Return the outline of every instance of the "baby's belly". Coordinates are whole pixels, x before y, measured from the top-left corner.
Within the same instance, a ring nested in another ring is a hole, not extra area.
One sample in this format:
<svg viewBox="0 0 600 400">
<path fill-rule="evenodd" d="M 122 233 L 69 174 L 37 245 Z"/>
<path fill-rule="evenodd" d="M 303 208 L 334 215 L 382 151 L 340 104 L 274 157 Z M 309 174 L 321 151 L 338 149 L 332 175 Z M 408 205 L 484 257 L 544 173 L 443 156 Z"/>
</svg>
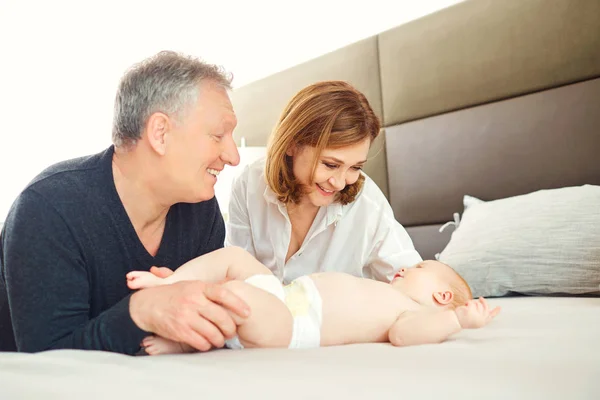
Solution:
<svg viewBox="0 0 600 400">
<path fill-rule="evenodd" d="M 402 297 L 399 293 L 387 286 L 382 286 L 374 282 L 366 283 L 352 278 L 347 280 L 343 279 L 320 280 L 316 278 L 315 283 L 321 295 L 323 307 L 323 311 L 321 331 L 321 345 L 325 346 L 357 343 L 388 342 L 388 332 L 402 310 Z"/>
</svg>

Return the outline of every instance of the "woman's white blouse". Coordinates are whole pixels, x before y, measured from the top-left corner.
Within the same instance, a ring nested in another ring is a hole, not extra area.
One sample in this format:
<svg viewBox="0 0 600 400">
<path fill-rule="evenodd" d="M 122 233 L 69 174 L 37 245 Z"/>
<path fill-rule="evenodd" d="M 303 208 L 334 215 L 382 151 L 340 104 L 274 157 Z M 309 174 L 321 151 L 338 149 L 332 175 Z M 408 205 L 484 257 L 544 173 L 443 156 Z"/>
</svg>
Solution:
<svg viewBox="0 0 600 400">
<path fill-rule="evenodd" d="M 320 209 L 300 249 L 285 263 L 291 236 L 291 225 L 285 205 L 278 201 L 273 191 L 267 186 L 264 174 L 265 159 L 261 159 L 246 167 L 242 173 L 234 180 L 229 207 L 229 218 L 226 231 L 226 245 L 242 247 L 252 254 L 286 284 L 301 276 L 317 272 L 336 271 L 383 281 L 390 281 L 397 269 L 412 266 L 422 260 L 404 227 L 395 220 L 390 204 L 377 186 L 365 173 L 365 182 L 354 202 L 344 206 L 336 203 Z"/>
</svg>

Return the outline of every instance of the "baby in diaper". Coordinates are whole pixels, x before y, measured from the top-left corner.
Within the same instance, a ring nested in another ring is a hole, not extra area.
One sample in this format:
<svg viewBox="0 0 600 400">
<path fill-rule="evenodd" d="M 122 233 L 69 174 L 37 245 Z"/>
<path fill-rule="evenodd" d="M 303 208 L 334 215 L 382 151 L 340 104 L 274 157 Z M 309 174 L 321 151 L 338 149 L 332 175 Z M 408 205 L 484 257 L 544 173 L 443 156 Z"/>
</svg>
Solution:
<svg viewBox="0 0 600 400">
<path fill-rule="evenodd" d="M 399 270 L 389 284 L 338 272 L 322 272 L 301 277 L 284 286 L 268 269 L 243 249 L 235 247 L 225 247 L 187 262 L 165 279 L 144 271 L 134 271 L 127 274 L 127 284 L 133 290 L 185 280 L 201 280 L 207 282 L 216 282 L 227 280 L 224 285 L 248 304 L 252 313 L 244 322 L 233 316 L 238 324 L 236 337 L 226 342 L 228 348 L 261 348 L 270 347 L 293 348 L 309 348 L 357 343 L 388 342 L 396 346 L 403 346 L 441 342 L 463 329 L 480 328 L 489 323 L 500 311 L 498 307 L 491 309 L 484 298 L 473 300 L 468 284 L 450 267 L 440 262 L 427 260 L 409 268 Z M 174 342 L 157 336 L 148 336 L 141 344 L 150 355 L 197 351 L 186 344 Z"/>
</svg>

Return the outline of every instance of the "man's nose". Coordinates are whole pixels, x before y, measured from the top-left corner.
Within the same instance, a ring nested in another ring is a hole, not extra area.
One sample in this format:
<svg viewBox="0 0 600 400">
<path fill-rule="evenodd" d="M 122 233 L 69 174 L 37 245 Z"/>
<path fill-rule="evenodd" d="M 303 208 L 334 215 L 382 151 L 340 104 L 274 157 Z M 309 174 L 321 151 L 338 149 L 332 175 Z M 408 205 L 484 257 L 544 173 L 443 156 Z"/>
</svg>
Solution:
<svg viewBox="0 0 600 400">
<path fill-rule="evenodd" d="M 238 149 L 232 136 L 228 136 L 224 145 L 223 150 L 221 154 L 221 159 L 227 164 L 233 166 L 237 166 L 240 162 L 240 157 Z"/>
</svg>

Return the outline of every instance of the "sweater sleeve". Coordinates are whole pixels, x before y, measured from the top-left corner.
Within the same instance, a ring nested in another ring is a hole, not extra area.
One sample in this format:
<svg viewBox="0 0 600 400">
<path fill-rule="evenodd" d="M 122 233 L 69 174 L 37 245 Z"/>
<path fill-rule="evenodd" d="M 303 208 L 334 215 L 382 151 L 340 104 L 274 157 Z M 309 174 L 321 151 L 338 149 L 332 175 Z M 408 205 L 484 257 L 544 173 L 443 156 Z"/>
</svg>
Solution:
<svg viewBox="0 0 600 400">
<path fill-rule="evenodd" d="M 17 349 L 24 352 L 34 352 L 55 349 L 77 349 L 102 350 L 134 355 L 139 350 L 141 340 L 148 334 L 136 326 L 129 314 L 129 295 L 93 319 L 89 318 L 91 291 L 88 267 L 77 237 L 59 212 L 39 194 L 30 189 L 21 194 L 14 205 L 7 220 L 3 240 L 3 271 Z"/>
</svg>

